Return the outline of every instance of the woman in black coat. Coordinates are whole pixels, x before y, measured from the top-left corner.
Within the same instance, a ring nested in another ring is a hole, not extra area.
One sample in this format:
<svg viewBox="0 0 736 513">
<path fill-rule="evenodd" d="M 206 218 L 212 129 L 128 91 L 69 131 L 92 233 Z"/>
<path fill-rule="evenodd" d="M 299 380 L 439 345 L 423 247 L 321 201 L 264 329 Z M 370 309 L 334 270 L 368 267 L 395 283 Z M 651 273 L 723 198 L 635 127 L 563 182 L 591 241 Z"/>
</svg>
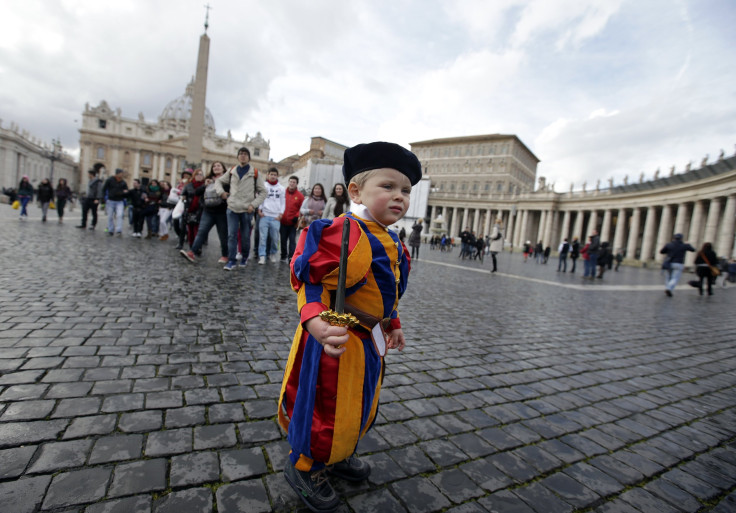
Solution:
<svg viewBox="0 0 736 513">
<path fill-rule="evenodd" d="M 712 286 L 715 281 L 716 276 L 714 276 L 710 266 L 717 266 L 717 257 L 712 248 L 712 244 L 710 242 L 706 242 L 696 256 L 695 265 L 696 263 L 696 272 L 699 278 L 699 292 L 702 297 L 703 293 L 703 281 L 707 278 L 707 286 L 708 296 L 713 295 Z"/>
</svg>

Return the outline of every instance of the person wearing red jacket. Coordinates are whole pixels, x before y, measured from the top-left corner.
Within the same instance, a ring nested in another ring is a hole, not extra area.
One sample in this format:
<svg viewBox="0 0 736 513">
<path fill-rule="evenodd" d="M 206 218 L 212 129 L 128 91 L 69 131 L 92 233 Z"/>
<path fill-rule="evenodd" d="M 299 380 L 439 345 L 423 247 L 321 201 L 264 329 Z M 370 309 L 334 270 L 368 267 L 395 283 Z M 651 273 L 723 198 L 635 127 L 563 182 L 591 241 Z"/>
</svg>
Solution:
<svg viewBox="0 0 736 513">
<path fill-rule="evenodd" d="M 296 237 L 299 214 L 299 210 L 304 198 L 303 194 L 297 189 L 298 183 L 298 177 L 290 176 L 285 196 L 286 204 L 284 213 L 281 218 L 280 222 L 281 256 L 281 261 L 286 262 L 288 257 L 288 261 L 290 262 L 295 250 L 296 244 Z M 288 253 L 287 250 L 287 240 L 288 242 Z"/>
</svg>

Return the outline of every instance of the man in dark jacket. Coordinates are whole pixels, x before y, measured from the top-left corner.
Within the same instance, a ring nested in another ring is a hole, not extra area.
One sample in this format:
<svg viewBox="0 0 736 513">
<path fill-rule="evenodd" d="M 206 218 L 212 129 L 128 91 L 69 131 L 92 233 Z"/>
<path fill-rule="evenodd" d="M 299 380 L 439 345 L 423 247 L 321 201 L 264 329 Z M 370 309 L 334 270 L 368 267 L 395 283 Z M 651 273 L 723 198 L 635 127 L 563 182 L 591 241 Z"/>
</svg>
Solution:
<svg viewBox="0 0 736 513">
<path fill-rule="evenodd" d="M 576 261 L 579 257 L 580 253 L 580 244 L 577 237 L 575 237 L 571 245 L 570 252 L 570 259 L 572 263 L 572 269 L 569 271 L 574 274 L 576 266 Z"/>
<path fill-rule="evenodd" d="M 683 242 L 683 235 L 679 233 L 674 235 L 674 237 L 672 241 L 664 246 L 660 251 L 661 254 L 666 254 L 667 256 L 663 265 L 663 269 L 667 271 L 665 278 L 665 293 L 668 297 L 672 297 L 672 293 L 678 282 L 682 274 L 684 267 L 684 262 L 685 256 L 688 251 L 694 252 L 695 248 L 688 243 Z"/>
<path fill-rule="evenodd" d="M 102 180 L 98 178 L 98 171 L 105 168 L 100 164 L 96 164 L 93 168 L 88 171 L 88 183 L 86 195 L 82 202 L 82 216 L 81 225 L 76 227 L 83 229 L 87 227 L 87 218 L 90 210 L 92 214 L 91 224 L 88 229 L 93 230 L 97 223 L 97 209 L 100 201 L 103 197 L 102 194 L 103 184 Z"/>
<path fill-rule="evenodd" d="M 584 279 L 594 280 L 596 274 L 597 260 L 600 247 L 600 239 L 597 230 L 593 230 L 587 250 L 585 255 L 589 257 L 584 263 Z"/>
<path fill-rule="evenodd" d="M 128 189 L 127 184 L 123 178 L 123 169 L 116 169 L 115 175 L 108 178 L 105 182 L 103 189 L 103 197 L 107 197 L 106 201 L 108 216 L 108 235 L 113 236 L 116 232 L 118 236 L 122 236 L 124 201 L 128 196 Z"/>
</svg>

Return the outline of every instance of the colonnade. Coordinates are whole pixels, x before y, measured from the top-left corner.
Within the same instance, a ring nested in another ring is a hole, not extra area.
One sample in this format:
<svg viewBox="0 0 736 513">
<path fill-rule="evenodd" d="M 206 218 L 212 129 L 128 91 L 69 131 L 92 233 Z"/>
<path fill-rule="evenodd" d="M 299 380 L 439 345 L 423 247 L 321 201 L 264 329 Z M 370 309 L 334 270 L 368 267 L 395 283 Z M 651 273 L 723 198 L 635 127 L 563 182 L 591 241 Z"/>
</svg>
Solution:
<svg viewBox="0 0 736 513">
<path fill-rule="evenodd" d="M 513 250 L 522 247 L 527 240 L 534 244 L 541 241 L 544 247 L 551 246 L 553 253 L 564 238 L 571 241 L 576 238 L 583 244 L 595 229 L 599 232 L 601 242 L 608 242 L 614 252 L 622 251 L 629 263 L 655 264 L 665 257 L 658 251 L 678 233 L 682 233 L 685 240 L 698 249 L 706 242 L 711 242 L 718 257 L 736 257 L 734 246 L 736 227 L 736 183 L 727 188 L 710 193 L 708 198 L 691 194 L 680 199 L 676 195 L 654 195 L 649 198 L 608 195 L 604 197 L 568 199 L 554 194 L 531 195 L 514 200 L 507 200 L 496 206 L 437 204 L 430 198 L 427 216 L 434 221 L 441 214 L 446 234 L 455 237 L 466 228 L 481 236 L 490 235 L 494 219 L 502 219 L 506 246 Z M 693 264 L 694 253 L 689 253 L 685 264 Z"/>
</svg>

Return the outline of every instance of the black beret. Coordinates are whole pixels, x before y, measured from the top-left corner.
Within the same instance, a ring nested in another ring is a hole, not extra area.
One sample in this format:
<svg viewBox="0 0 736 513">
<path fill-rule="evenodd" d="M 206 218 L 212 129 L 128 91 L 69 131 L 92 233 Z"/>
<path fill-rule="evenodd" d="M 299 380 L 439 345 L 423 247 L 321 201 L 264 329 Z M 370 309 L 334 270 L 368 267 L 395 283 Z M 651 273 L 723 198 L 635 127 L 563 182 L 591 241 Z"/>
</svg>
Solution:
<svg viewBox="0 0 736 513">
<path fill-rule="evenodd" d="M 394 143 L 382 142 L 372 142 L 374 143 L 361 144 L 345 150 L 344 155 L 343 175 L 346 185 L 357 174 L 374 169 L 389 168 L 395 169 L 408 177 L 412 185 L 416 185 L 422 178 L 421 164 L 413 153 Z"/>
</svg>

